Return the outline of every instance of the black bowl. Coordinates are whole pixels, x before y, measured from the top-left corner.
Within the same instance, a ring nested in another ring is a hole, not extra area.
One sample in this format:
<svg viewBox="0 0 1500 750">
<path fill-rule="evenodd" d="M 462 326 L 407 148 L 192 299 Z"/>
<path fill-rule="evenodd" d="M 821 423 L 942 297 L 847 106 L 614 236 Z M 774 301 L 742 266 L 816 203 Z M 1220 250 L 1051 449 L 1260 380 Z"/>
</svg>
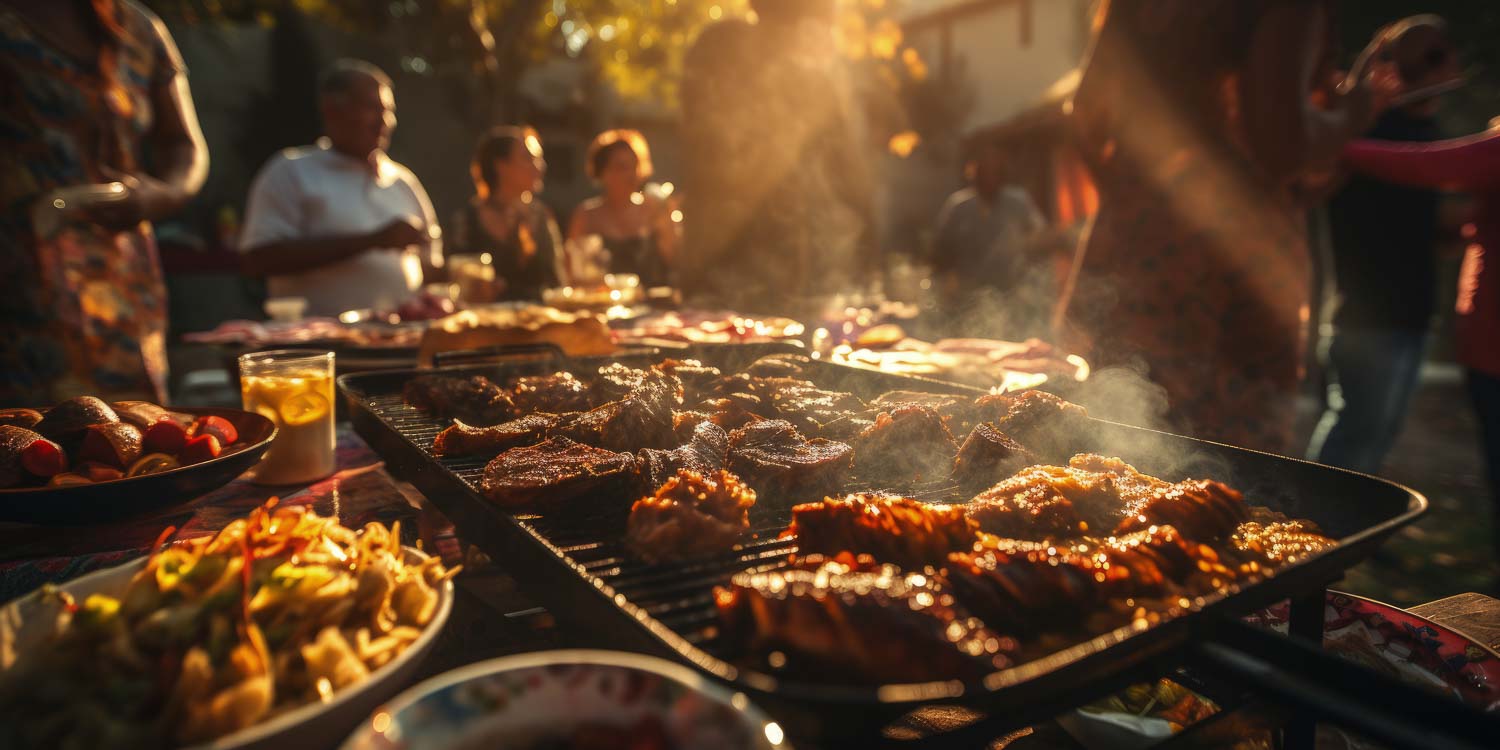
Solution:
<svg viewBox="0 0 1500 750">
<path fill-rule="evenodd" d="M 277 432 L 276 424 L 260 414 L 233 409 L 211 408 L 173 408 L 178 412 L 195 416 L 219 416 L 231 422 L 238 432 L 239 440 L 214 459 L 157 473 L 92 484 L 0 490 L 0 522 L 71 526 L 92 525 L 152 514 L 190 501 L 235 479 L 256 464 L 269 447 Z"/>
</svg>

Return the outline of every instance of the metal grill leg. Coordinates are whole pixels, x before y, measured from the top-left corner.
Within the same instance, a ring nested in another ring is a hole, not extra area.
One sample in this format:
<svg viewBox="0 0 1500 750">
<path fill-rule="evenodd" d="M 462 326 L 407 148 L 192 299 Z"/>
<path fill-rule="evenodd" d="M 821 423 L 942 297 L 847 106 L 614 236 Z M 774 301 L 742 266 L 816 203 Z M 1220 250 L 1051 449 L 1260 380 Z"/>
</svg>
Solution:
<svg viewBox="0 0 1500 750">
<path fill-rule="evenodd" d="M 1303 639 L 1311 643 L 1321 645 L 1323 638 L 1326 589 L 1320 588 L 1314 591 L 1293 597 L 1290 601 L 1288 628 L 1290 636 Z M 1317 721 L 1315 717 L 1305 712 L 1300 712 L 1284 727 L 1282 747 L 1286 750 L 1315 750 Z"/>
</svg>

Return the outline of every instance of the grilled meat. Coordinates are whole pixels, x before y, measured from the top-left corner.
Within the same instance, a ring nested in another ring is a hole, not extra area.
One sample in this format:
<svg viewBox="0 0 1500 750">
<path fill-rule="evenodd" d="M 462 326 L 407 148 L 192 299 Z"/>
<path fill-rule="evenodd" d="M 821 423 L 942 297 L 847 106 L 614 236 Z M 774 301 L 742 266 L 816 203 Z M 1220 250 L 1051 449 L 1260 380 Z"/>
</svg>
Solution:
<svg viewBox="0 0 1500 750">
<path fill-rule="evenodd" d="M 685 402 L 696 403 L 707 396 L 705 391 L 722 378 L 723 374 L 718 368 L 706 366 L 698 360 L 692 359 L 682 360 L 666 359 L 656 365 L 655 368 L 678 379 L 683 385 Z"/>
<path fill-rule="evenodd" d="M 992 423 L 981 423 L 972 430 L 959 449 L 952 466 L 952 477 L 961 484 L 968 487 L 988 485 L 1038 463 L 1036 456 L 1001 431 Z"/>
<path fill-rule="evenodd" d="M 1317 527 L 1309 522 L 1285 520 L 1264 523 L 1254 520 L 1241 523 L 1228 540 L 1229 546 L 1236 551 L 1250 555 L 1255 559 L 1272 568 L 1295 562 L 1310 555 L 1337 545 L 1336 541 L 1323 535 Z"/>
<path fill-rule="evenodd" d="M 746 373 L 752 377 L 761 378 L 793 378 L 800 377 L 804 371 L 804 365 L 810 364 L 811 360 L 807 357 L 797 354 L 772 354 L 760 358 L 746 368 Z"/>
<path fill-rule="evenodd" d="M 755 391 L 774 413 L 773 417 L 788 421 L 801 430 L 809 434 L 820 436 L 823 425 L 863 414 L 867 408 L 862 400 L 850 393 L 822 389 L 808 381 L 792 378 L 761 378 L 755 385 Z"/>
<path fill-rule="evenodd" d="M 74 444 L 79 440 L 90 426 L 117 423 L 120 419 L 109 405 L 96 397 L 82 396 L 60 402 L 46 411 L 41 421 L 35 425 L 35 431 L 43 436 L 55 441 Z"/>
<path fill-rule="evenodd" d="M 729 550 L 749 527 L 748 511 L 756 501 L 756 493 L 731 473 L 721 470 L 706 474 L 684 469 L 667 478 L 652 494 L 637 501 L 632 507 L 626 528 L 625 545 L 637 556 L 656 563 L 685 559 Z"/>
<path fill-rule="evenodd" d="M 600 402 L 608 402 L 623 398 L 645 381 L 649 371 L 638 369 L 616 362 L 599 368 L 593 387 Z"/>
<path fill-rule="evenodd" d="M 1030 450 L 1043 461 L 1055 464 L 1065 463 L 1069 457 L 1087 449 L 1091 430 L 1086 412 L 1082 407 L 1041 391 L 1028 390 L 1017 394 L 986 395 L 979 398 L 967 409 L 961 411 L 956 427 L 967 430 L 983 422 L 992 422 L 996 428 Z"/>
<path fill-rule="evenodd" d="M 454 418 L 473 426 L 489 426 L 504 422 L 515 414 L 514 404 L 508 393 L 484 376 L 459 377 L 440 375 L 426 375 L 413 378 L 403 388 L 404 401 L 413 407 L 441 418 Z"/>
<path fill-rule="evenodd" d="M 758 662 L 799 675 L 815 676 L 820 680 L 853 683 L 906 683 L 956 679 L 971 680 L 1012 665 L 1017 642 L 992 631 L 958 604 L 941 578 L 927 573 L 905 572 L 894 566 L 877 564 L 872 559 L 843 556 L 837 561 L 814 555 L 786 568 L 764 572 L 747 571 L 734 576 L 729 586 L 716 590 L 715 598 L 726 638 L 742 645 Z"/>
<path fill-rule="evenodd" d="M 743 478 L 762 495 L 788 499 L 815 497 L 836 492 L 847 478 L 853 459 L 853 450 L 846 444 L 820 439 L 807 440 L 789 423 L 783 420 L 762 420 L 735 430 L 730 435 L 729 468 Z"/>
<path fill-rule="evenodd" d="M 29 429 L 13 425 L 0 425 L 0 489 L 6 489 L 20 485 L 29 478 L 29 473 L 25 470 L 23 462 L 23 453 L 33 443 L 44 438 L 39 434 Z"/>
<path fill-rule="evenodd" d="M 674 410 L 681 406 L 681 385 L 674 377 L 658 371 L 634 371 L 642 373 L 640 380 L 619 400 L 610 402 L 561 422 L 553 428 L 553 433 L 573 440 L 614 450 L 632 450 L 645 447 L 664 448 L 675 444 L 674 423 Z"/>
<path fill-rule="evenodd" d="M 1235 576 L 1210 547 L 1190 542 L 1169 525 L 1106 540 L 1080 538 L 1065 542 L 1041 543 L 985 535 L 973 551 L 954 553 L 948 557 L 947 575 L 958 597 L 989 623 L 1023 635 L 1057 627 L 1059 620 L 1078 619 L 1107 607 L 1112 602 L 1132 598 L 1162 597 L 1180 590 L 1177 581 L 1204 575 L 1216 575 L 1222 582 Z"/>
<path fill-rule="evenodd" d="M 962 396 L 914 391 L 899 390 L 883 393 L 870 402 L 870 406 L 888 411 L 903 405 L 920 405 L 933 408 L 946 418 L 951 417 L 960 410 L 970 406 L 969 400 Z"/>
<path fill-rule="evenodd" d="M 747 394 L 732 394 L 729 396 L 705 401 L 700 408 L 707 412 L 714 423 L 728 430 L 733 430 L 764 419 L 756 413 L 761 407 L 759 397 Z"/>
<path fill-rule="evenodd" d="M 707 476 L 723 468 L 727 462 L 729 446 L 729 434 L 718 425 L 706 421 L 696 425 L 689 440 L 675 449 L 667 450 L 647 448 L 637 452 L 636 457 L 641 480 L 645 486 L 644 492 L 652 493 L 680 471 L 688 470 L 702 476 Z"/>
<path fill-rule="evenodd" d="M 799 554 L 820 554 L 832 556 L 842 552 L 864 555 L 911 570 L 919 570 L 926 566 L 942 567 L 949 553 L 971 549 L 978 536 L 977 524 L 966 517 L 962 507 L 930 504 L 902 497 L 855 494 L 841 499 L 826 498 L 819 502 L 796 505 L 792 511 L 793 519 L 786 533 L 797 537 Z"/>
<path fill-rule="evenodd" d="M 474 427 L 458 421 L 438 434 L 434 440 L 433 449 L 435 454 L 452 456 L 467 455 L 485 455 L 494 456 L 505 450 L 541 442 L 564 417 L 560 415 L 542 413 L 529 415 L 488 427 Z"/>
<path fill-rule="evenodd" d="M 13 408 L 11 409 L 0 409 L 0 426 L 15 426 L 27 429 L 33 429 L 42 421 L 43 417 L 42 413 L 34 409 L 22 408 Z"/>
<path fill-rule="evenodd" d="M 536 445 L 510 449 L 496 457 L 485 467 L 480 488 L 487 499 L 509 508 L 564 505 L 583 498 L 606 504 L 627 499 L 636 481 L 635 459 L 631 454 L 614 452 L 581 444 L 564 438 L 551 438 Z"/>
<path fill-rule="evenodd" d="M 931 406 L 907 405 L 877 415 L 873 424 L 849 443 L 855 450 L 854 470 L 862 478 L 896 478 L 908 480 L 945 476 L 950 473 L 958 447 L 939 414 Z"/>
<path fill-rule="evenodd" d="M 1009 538 L 1035 540 L 1068 538 L 1083 535 L 1089 528 L 1075 508 L 1072 500 L 1062 489 L 1076 489 L 1079 494 L 1098 491 L 1097 484 L 1082 484 L 1063 467 L 1033 466 L 980 493 L 965 507 L 967 515 L 985 531 Z M 1091 480 L 1094 475 L 1085 475 L 1080 479 Z"/>
<path fill-rule="evenodd" d="M 1247 508 L 1240 492 L 1214 480 L 1189 480 L 1156 490 L 1147 498 L 1127 506 L 1127 515 L 1116 528 L 1116 533 L 1128 533 L 1155 525 L 1172 525 L 1193 539 L 1206 542 L 1222 539 L 1234 533 L 1237 527 L 1248 518 Z"/>
<path fill-rule="evenodd" d="M 550 375 L 524 376 L 517 379 L 510 392 L 516 413 L 526 415 L 537 413 L 559 413 L 586 411 L 595 406 L 589 386 L 568 372 L 557 372 Z"/>
</svg>

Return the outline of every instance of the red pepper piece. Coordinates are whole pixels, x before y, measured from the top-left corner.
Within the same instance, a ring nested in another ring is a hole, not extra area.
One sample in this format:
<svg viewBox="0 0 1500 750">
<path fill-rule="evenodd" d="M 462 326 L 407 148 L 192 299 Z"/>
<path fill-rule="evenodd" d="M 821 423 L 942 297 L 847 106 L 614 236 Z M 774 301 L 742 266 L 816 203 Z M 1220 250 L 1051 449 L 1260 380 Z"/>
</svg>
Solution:
<svg viewBox="0 0 1500 750">
<path fill-rule="evenodd" d="M 153 424 L 146 430 L 143 440 L 143 447 L 146 452 L 176 454 L 183 448 L 188 440 L 188 430 L 181 424 L 173 420 L 162 420 Z"/>
<path fill-rule="evenodd" d="M 201 417 L 197 420 L 194 431 L 196 436 L 211 435 L 217 437 L 221 446 L 228 446 L 238 441 L 237 429 L 230 421 L 222 417 L 209 415 Z"/>
<path fill-rule="evenodd" d="M 67 471 L 68 467 L 66 455 L 61 447 L 57 444 L 44 438 L 39 438 L 23 449 L 21 459 L 23 468 L 29 473 L 37 477 L 48 478 Z"/>
<path fill-rule="evenodd" d="M 178 456 L 179 460 L 184 464 L 193 464 L 209 460 L 218 457 L 222 449 L 218 438 L 211 434 L 202 434 L 189 439 Z"/>
</svg>

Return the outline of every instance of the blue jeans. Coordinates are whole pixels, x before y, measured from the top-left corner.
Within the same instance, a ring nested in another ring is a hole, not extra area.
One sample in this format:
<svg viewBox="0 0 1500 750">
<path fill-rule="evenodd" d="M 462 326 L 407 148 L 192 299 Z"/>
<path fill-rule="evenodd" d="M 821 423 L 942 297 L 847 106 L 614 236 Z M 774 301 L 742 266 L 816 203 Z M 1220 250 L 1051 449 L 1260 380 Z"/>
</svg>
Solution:
<svg viewBox="0 0 1500 750">
<path fill-rule="evenodd" d="M 1364 473 L 1377 474 L 1400 431 L 1417 384 L 1426 341 L 1426 330 L 1386 329 L 1353 329 L 1339 331 L 1330 341 L 1326 360 L 1335 381 L 1329 386 L 1328 406 L 1313 437 L 1308 454 L 1311 460 Z"/>
</svg>

